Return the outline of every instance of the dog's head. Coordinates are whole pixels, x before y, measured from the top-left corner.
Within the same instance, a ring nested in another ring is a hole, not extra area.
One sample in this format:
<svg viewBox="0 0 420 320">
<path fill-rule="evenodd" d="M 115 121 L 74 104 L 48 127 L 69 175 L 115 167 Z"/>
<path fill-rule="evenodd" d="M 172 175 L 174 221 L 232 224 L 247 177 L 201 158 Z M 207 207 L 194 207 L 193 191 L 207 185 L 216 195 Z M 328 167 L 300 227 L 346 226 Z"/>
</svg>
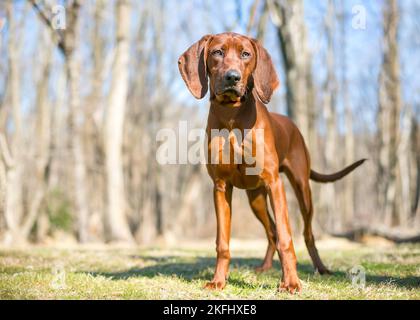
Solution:
<svg viewBox="0 0 420 320">
<path fill-rule="evenodd" d="M 208 90 L 208 84 L 210 78 L 210 90 L 219 103 L 233 107 L 240 106 L 243 97 L 254 87 L 259 98 L 264 103 L 268 103 L 274 91 L 279 84 L 278 78 L 270 56 L 257 40 L 234 33 L 223 33 L 221 34 L 204 36 L 181 55 L 178 62 L 180 73 L 191 93 L 198 99 L 204 98 Z"/>
</svg>

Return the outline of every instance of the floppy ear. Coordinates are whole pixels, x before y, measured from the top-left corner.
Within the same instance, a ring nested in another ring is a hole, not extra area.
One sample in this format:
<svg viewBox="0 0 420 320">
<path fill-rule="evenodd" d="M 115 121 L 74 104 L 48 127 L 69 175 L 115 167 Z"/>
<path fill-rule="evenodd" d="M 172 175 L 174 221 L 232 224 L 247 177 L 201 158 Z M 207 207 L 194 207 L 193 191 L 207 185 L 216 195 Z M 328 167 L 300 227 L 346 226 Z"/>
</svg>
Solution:
<svg viewBox="0 0 420 320">
<path fill-rule="evenodd" d="M 212 36 L 206 35 L 197 42 L 187 49 L 180 57 L 178 61 L 178 66 L 182 77 L 188 88 L 192 94 L 195 98 L 199 99 L 203 98 L 206 94 L 208 90 L 208 81 L 206 61 L 207 53 L 207 45 Z"/>
<path fill-rule="evenodd" d="M 276 72 L 270 55 L 262 45 L 256 40 L 252 39 L 252 43 L 254 47 L 256 54 L 256 65 L 255 69 L 253 73 L 254 85 L 259 98 L 264 104 L 268 104 L 274 91 L 279 85 L 279 80 Z"/>
</svg>

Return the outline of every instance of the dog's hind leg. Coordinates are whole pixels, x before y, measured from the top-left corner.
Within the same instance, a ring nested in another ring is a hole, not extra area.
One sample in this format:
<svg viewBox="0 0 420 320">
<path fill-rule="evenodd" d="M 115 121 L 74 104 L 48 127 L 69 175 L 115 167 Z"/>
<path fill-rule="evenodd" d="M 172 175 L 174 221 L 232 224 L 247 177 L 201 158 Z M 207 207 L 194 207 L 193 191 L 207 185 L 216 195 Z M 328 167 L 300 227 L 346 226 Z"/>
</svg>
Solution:
<svg viewBox="0 0 420 320">
<path fill-rule="evenodd" d="M 285 171 L 294 190 L 298 200 L 300 209 L 304 222 L 304 231 L 303 233 L 307 249 L 313 263 L 314 268 L 321 274 L 332 274 L 325 266 L 322 261 L 320 257 L 317 249 L 315 245 L 315 241 L 312 229 L 313 207 L 312 200 L 311 191 L 309 183 L 309 177 L 304 174 L 303 170 L 293 170 L 293 165 Z"/>
<path fill-rule="evenodd" d="M 304 220 L 304 237 L 306 246 L 313 263 L 315 269 L 321 274 L 332 274 L 323 263 L 320 257 L 317 249 L 315 245 L 315 241 L 312 229 L 313 208 L 312 201 L 311 192 L 308 181 L 302 185 L 297 186 L 298 191 L 296 192 L 298 195 L 301 212 Z"/>
<path fill-rule="evenodd" d="M 273 257 L 276 251 L 276 242 L 275 225 L 268 211 L 267 200 L 267 191 L 265 187 L 263 187 L 253 190 L 247 190 L 247 194 L 250 206 L 253 212 L 259 221 L 263 224 L 266 234 L 268 240 L 268 244 L 266 254 L 262 265 L 256 268 L 256 272 L 263 272 L 268 270 L 272 268 L 273 261 Z"/>
</svg>

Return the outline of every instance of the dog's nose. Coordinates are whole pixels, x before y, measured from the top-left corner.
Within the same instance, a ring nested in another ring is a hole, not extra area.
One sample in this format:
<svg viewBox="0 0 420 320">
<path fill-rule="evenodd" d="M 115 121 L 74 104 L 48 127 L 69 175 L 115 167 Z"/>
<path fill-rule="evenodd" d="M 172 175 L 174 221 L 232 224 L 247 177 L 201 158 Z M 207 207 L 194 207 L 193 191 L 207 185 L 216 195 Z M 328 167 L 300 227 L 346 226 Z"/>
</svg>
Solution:
<svg viewBox="0 0 420 320">
<path fill-rule="evenodd" d="M 241 80 L 241 76 L 239 72 L 235 70 L 228 70 L 225 75 L 225 80 L 227 85 L 234 85 Z"/>
</svg>

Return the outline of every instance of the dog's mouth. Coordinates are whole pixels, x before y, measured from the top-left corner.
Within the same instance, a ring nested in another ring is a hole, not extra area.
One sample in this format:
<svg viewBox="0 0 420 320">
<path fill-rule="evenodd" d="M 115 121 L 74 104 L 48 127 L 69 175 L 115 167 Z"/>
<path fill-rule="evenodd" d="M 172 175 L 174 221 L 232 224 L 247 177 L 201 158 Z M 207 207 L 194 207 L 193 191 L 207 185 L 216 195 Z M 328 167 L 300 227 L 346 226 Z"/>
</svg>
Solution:
<svg viewBox="0 0 420 320">
<path fill-rule="evenodd" d="M 229 88 L 225 88 L 222 92 L 222 94 L 235 96 L 238 97 L 242 96 L 242 93 L 240 89 L 235 87 L 227 87 Z"/>
<path fill-rule="evenodd" d="M 240 103 L 243 96 L 243 92 L 238 88 L 234 87 L 228 87 L 230 88 L 225 88 L 218 93 L 216 93 L 217 100 L 221 103 L 225 104 L 229 106 L 236 106 Z"/>
</svg>

